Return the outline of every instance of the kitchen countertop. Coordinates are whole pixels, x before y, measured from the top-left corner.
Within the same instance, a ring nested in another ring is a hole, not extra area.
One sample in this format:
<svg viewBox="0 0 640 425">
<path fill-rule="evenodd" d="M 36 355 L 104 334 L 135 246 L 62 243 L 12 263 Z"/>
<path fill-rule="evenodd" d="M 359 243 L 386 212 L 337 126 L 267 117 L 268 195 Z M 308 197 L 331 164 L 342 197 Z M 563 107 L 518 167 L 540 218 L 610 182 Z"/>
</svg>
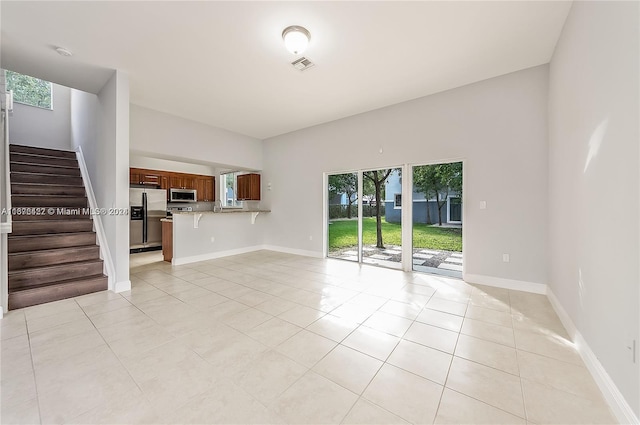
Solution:
<svg viewBox="0 0 640 425">
<path fill-rule="evenodd" d="M 215 211 L 210 210 L 202 211 L 179 211 L 173 212 L 173 215 L 180 215 L 184 214 L 184 215 L 207 214 L 217 214 L 240 213 L 266 213 L 271 212 L 271 210 L 263 209 L 242 209 L 231 208 L 227 209 L 222 209 L 222 211 Z"/>
<path fill-rule="evenodd" d="M 163 218 L 159 220 L 162 222 L 172 222 L 172 218 Z"/>
</svg>

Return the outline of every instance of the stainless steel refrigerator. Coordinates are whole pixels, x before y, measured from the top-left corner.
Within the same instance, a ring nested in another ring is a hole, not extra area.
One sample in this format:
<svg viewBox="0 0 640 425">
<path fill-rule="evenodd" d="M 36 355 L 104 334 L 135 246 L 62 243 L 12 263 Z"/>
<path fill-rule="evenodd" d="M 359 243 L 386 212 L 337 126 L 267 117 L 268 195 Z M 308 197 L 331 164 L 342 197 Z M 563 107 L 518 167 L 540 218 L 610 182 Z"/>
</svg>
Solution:
<svg viewBox="0 0 640 425">
<path fill-rule="evenodd" d="M 162 247 L 162 224 L 160 220 L 166 217 L 167 211 L 167 193 L 164 189 L 130 188 L 130 251 L 137 251 L 159 249 Z"/>
</svg>

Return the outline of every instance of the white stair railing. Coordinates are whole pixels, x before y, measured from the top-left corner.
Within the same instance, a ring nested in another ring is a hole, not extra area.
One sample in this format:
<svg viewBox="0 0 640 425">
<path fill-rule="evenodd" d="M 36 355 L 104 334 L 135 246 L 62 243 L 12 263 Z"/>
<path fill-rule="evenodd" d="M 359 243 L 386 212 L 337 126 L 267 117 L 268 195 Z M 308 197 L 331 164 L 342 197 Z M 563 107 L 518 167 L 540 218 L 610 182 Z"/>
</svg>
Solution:
<svg viewBox="0 0 640 425">
<path fill-rule="evenodd" d="M 0 136 L 1 140 L 2 156 L 1 160 L 2 166 L 2 172 L 0 176 L 0 181 L 3 183 L 0 188 L 0 264 L 0 302 L 1 306 L 0 313 L 0 319 L 8 308 L 8 234 L 12 232 L 11 199 L 10 166 L 9 139 L 9 114 L 12 110 L 13 102 L 13 92 L 7 93 L 0 93 L 0 118 L 2 127 L 2 131 Z"/>
</svg>

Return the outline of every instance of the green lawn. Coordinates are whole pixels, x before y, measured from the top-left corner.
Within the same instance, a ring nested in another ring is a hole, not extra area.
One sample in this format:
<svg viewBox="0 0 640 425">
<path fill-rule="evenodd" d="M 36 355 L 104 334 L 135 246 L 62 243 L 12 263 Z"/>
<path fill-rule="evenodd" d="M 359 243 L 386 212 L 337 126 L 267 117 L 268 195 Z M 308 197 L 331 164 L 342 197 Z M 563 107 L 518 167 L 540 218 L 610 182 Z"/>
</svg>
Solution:
<svg viewBox="0 0 640 425">
<path fill-rule="evenodd" d="M 454 251 L 462 252 L 462 236 L 461 229 L 443 228 L 422 224 L 414 224 L 413 231 L 414 248 L 419 248 Z M 333 220 L 329 226 L 329 249 L 338 249 L 357 245 L 357 220 Z M 387 223 L 383 217 L 382 224 L 383 240 L 385 245 L 401 245 L 401 224 Z M 376 245 L 376 221 L 374 216 L 373 218 L 363 218 L 363 244 L 368 245 Z"/>
</svg>

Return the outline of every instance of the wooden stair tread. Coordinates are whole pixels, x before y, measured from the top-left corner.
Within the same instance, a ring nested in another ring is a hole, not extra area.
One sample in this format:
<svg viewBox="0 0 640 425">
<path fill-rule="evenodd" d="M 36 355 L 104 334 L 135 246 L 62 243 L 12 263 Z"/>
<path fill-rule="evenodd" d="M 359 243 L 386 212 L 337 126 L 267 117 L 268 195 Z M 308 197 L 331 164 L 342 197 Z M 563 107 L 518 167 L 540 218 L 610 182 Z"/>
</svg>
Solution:
<svg viewBox="0 0 640 425">
<path fill-rule="evenodd" d="M 72 158 L 76 158 L 76 154 L 74 151 L 53 149 L 51 148 L 43 148 L 25 145 L 13 144 L 9 144 L 10 153 L 27 153 L 54 156 Z"/>
<path fill-rule="evenodd" d="M 95 275 L 92 275 L 81 278 L 75 278 L 58 281 L 52 282 L 36 285 L 25 287 L 15 289 L 14 292 L 21 292 L 40 289 L 41 288 L 48 287 L 56 285 L 81 282 L 87 280 L 91 280 L 101 278 L 107 279 L 107 276 L 103 274 L 99 274 Z"/>
<path fill-rule="evenodd" d="M 87 260 L 71 262 L 60 264 L 38 267 L 33 268 L 10 271 L 8 273 L 9 277 L 21 274 L 32 273 L 36 271 L 56 270 L 60 268 L 64 268 L 86 264 L 101 263 L 104 261 L 101 259 L 93 259 L 91 260 Z"/>
<path fill-rule="evenodd" d="M 23 235 L 13 236 L 10 234 L 8 235 L 8 239 L 21 239 L 42 238 L 57 237 L 62 236 L 85 235 L 88 233 L 94 233 L 94 231 L 87 231 L 85 232 L 67 232 L 55 233 L 40 235 L 32 234 L 34 235 Z"/>
<path fill-rule="evenodd" d="M 8 297 L 9 310 L 17 309 L 59 300 L 70 298 L 96 292 L 108 290 L 108 279 L 104 274 L 87 276 L 81 279 L 72 279 L 65 281 L 52 282 L 30 287 L 22 288 L 10 291 Z"/>
<path fill-rule="evenodd" d="M 99 245 L 84 245 L 86 246 L 68 247 L 64 247 L 47 249 L 32 251 L 26 251 L 20 252 L 8 253 L 8 256 L 18 256 L 22 255 L 33 254 L 54 252 L 61 252 L 67 250 L 90 249 L 95 248 L 99 248 Z"/>
</svg>

